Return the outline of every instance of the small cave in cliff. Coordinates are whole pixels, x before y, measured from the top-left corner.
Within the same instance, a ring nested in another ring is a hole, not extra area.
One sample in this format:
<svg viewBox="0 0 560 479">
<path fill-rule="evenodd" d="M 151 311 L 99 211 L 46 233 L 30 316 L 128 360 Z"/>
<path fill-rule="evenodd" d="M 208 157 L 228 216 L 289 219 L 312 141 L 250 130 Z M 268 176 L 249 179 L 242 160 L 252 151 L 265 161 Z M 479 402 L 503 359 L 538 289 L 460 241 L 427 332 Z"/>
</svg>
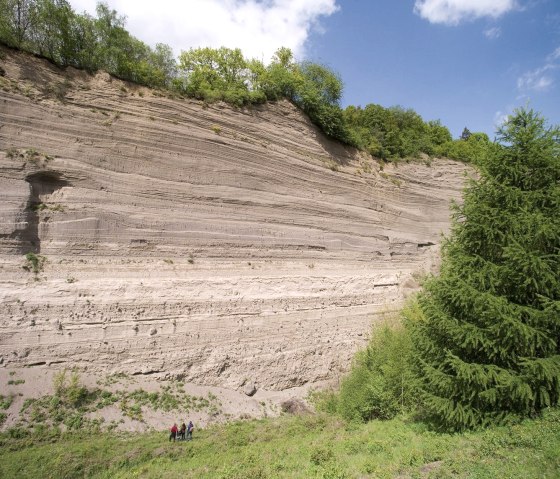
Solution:
<svg viewBox="0 0 560 479">
<path fill-rule="evenodd" d="M 69 185 L 69 182 L 63 178 L 63 175 L 59 172 L 51 170 L 46 171 L 40 171 L 27 175 L 25 179 L 31 186 L 31 190 L 30 201 L 35 201 L 37 204 L 41 202 L 41 197 L 47 195 L 51 194 L 63 187 Z"/>
<path fill-rule="evenodd" d="M 30 193 L 24 213 L 25 228 L 19 232 L 18 237 L 21 245 L 20 248 L 22 255 L 29 252 L 40 253 L 39 221 L 40 222 L 39 210 L 43 202 L 44 197 L 51 194 L 65 186 L 70 185 L 60 172 L 50 170 L 48 171 L 40 171 L 27 175 L 25 179 L 30 185 Z"/>
</svg>

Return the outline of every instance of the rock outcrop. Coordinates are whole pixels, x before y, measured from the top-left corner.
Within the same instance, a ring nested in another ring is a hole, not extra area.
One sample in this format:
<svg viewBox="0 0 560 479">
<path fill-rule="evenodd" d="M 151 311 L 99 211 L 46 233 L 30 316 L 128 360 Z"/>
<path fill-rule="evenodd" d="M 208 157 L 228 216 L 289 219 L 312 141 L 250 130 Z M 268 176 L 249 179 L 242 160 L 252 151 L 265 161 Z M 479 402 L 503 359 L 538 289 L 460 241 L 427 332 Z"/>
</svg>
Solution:
<svg viewBox="0 0 560 479">
<path fill-rule="evenodd" d="M 332 378 L 347 368 L 354 351 L 366 341 L 371 325 L 400 306 L 407 292 L 416 289 L 418 277 L 436 265 L 441 234 L 449 228 L 449 200 L 459 198 L 466 166 L 446 160 L 382 166 L 358 152 L 327 139 L 293 104 L 282 102 L 242 109 L 178 98 L 99 74 L 94 76 L 69 68 L 63 71 L 42 60 L 4 49 L 0 63 L 6 74 L 0 80 L 0 367 L 76 366 L 89 371 L 174 376 L 182 380 L 243 390 L 244 385 L 279 390 Z"/>
</svg>

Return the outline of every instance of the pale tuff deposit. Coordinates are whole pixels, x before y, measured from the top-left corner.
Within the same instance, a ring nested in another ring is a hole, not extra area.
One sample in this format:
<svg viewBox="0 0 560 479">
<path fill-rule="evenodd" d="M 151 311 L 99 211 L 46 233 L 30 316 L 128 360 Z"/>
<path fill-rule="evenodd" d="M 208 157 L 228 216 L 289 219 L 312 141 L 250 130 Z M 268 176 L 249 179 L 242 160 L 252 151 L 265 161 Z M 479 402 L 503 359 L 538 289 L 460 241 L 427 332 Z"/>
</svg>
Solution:
<svg viewBox="0 0 560 479">
<path fill-rule="evenodd" d="M 240 391 L 281 391 L 338 378 L 349 366 L 354 352 L 366 342 L 373 323 L 399 309 L 422 275 L 437 268 L 440 242 L 450 223 L 450 200 L 459 200 L 467 166 L 443 159 L 383 165 L 363 154 L 328 139 L 299 110 L 287 101 L 241 109 L 178 98 L 115 79 L 104 73 L 92 75 L 71 68 L 62 71 L 45 61 L 4 49 L 0 100 L 0 370 L 77 368 L 85 374 L 121 373 L 178 379 L 191 383 Z M 33 252 L 37 265 L 24 257 Z"/>
</svg>

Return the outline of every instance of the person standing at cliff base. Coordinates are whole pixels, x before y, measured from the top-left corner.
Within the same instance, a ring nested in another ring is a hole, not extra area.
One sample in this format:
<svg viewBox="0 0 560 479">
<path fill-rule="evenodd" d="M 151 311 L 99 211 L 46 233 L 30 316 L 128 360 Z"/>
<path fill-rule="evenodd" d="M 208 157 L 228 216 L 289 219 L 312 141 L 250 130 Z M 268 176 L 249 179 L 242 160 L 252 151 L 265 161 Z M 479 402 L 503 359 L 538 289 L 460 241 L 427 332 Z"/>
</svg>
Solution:
<svg viewBox="0 0 560 479">
<path fill-rule="evenodd" d="M 175 442 L 177 434 L 178 428 L 176 423 L 173 423 L 175 424 L 171 427 L 170 432 L 169 441 L 173 440 L 173 442 Z"/>
<path fill-rule="evenodd" d="M 187 440 L 192 440 L 192 434 L 194 427 L 192 420 L 191 422 L 190 420 L 187 429 Z"/>
</svg>

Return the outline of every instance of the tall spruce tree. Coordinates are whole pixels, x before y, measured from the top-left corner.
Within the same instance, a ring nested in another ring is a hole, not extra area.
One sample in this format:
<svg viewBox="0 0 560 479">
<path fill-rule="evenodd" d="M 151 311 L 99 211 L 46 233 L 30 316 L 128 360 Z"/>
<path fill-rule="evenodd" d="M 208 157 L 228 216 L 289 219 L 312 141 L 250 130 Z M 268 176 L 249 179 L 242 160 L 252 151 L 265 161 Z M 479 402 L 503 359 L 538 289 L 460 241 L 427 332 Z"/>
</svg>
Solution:
<svg viewBox="0 0 560 479">
<path fill-rule="evenodd" d="M 544 119 L 531 110 L 522 109 L 516 111 L 498 132 L 498 142 L 482 164 L 479 179 L 471 181 L 464 193 L 464 203 L 454 209 L 452 233 L 443 248 L 443 261 L 440 275 L 428 280 L 419 299 L 424 318 L 412 324 L 425 410 L 434 421 L 445 428 L 457 430 L 507 421 L 515 417 L 531 416 L 544 408 L 559 404 L 560 389 L 560 129 L 546 127 Z"/>
</svg>

